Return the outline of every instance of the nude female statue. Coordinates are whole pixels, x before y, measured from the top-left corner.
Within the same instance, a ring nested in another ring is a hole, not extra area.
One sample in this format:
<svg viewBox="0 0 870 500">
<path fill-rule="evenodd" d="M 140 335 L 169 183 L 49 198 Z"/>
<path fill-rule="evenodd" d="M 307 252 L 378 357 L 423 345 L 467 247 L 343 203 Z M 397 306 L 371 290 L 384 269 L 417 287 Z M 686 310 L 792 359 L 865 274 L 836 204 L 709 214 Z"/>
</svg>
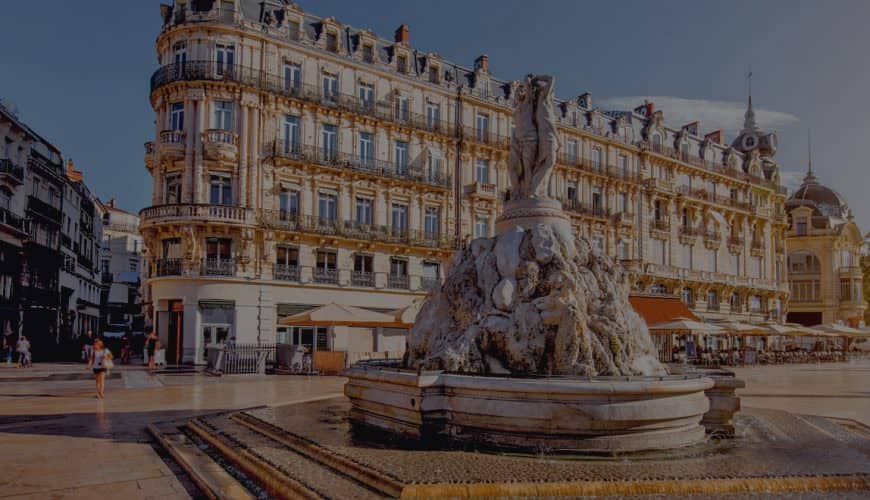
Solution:
<svg viewBox="0 0 870 500">
<path fill-rule="evenodd" d="M 512 139 L 509 166 L 513 189 L 512 199 L 531 198 L 549 198 L 549 182 L 558 149 L 558 139 L 556 133 L 555 109 L 553 104 L 554 78 L 547 75 L 527 75 L 523 81 L 515 83 L 514 88 L 515 109 L 514 120 L 515 126 Z"/>
</svg>

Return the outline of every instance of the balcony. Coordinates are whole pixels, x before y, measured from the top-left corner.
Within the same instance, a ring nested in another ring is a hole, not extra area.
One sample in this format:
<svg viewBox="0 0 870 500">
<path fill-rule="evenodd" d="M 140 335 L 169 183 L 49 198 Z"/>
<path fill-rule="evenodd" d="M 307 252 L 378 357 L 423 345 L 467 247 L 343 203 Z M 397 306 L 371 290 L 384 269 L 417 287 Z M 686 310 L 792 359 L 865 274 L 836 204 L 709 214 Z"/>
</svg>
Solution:
<svg viewBox="0 0 870 500">
<path fill-rule="evenodd" d="M 850 278 L 863 279 L 863 272 L 861 267 L 857 266 L 842 266 L 838 268 L 838 273 L 841 278 Z"/>
<path fill-rule="evenodd" d="M 28 197 L 28 202 L 27 209 L 31 212 L 38 215 L 57 225 L 60 225 L 62 221 L 62 215 L 61 210 L 42 200 L 30 194 Z"/>
<path fill-rule="evenodd" d="M 679 229 L 679 238 L 681 243 L 685 245 L 692 245 L 696 243 L 699 236 L 704 234 L 703 228 L 693 227 L 685 225 L 681 225 Z"/>
<path fill-rule="evenodd" d="M 363 271 L 359 271 L 353 270 L 351 276 L 351 282 L 352 286 L 359 287 L 375 287 L 375 277 L 374 273 L 370 272 Z"/>
<path fill-rule="evenodd" d="M 143 226 L 167 223 L 177 223 L 184 224 L 195 221 L 214 223 L 245 224 L 253 224 L 255 220 L 254 212 L 249 209 L 232 205 L 188 204 L 171 204 L 148 207 L 141 210 L 139 215 Z"/>
<path fill-rule="evenodd" d="M 152 140 L 148 142 L 144 143 L 144 159 L 146 166 L 149 170 L 153 169 L 157 162 L 157 157 L 155 144 Z"/>
<path fill-rule="evenodd" d="M 414 113 L 398 107 L 396 102 L 391 99 L 376 102 L 361 99 L 356 95 L 324 91 L 320 86 L 316 86 L 287 81 L 283 75 L 273 74 L 257 69 L 238 65 L 222 66 L 220 72 L 216 61 L 199 60 L 176 64 L 168 64 L 156 70 L 151 78 L 151 93 L 164 86 L 181 81 L 213 81 L 225 83 L 234 83 L 277 95 L 308 101 L 322 106 L 341 110 L 359 115 L 372 117 L 406 127 L 452 137 L 456 136 L 456 128 L 451 121 L 443 120 L 439 117 Z"/>
<path fill-rule="evenodd" d="M 728 241 L 729 251 L 734 254 L 738 253 L 742 253 L 744 246 L 744 242 L 745 242 L 743 238 L 739 236 L 729 236 Z"/>
<path fill-rule="evenodd" d="M 720 311 L 721 307 L 720 303 L 718 302 L 708 302 L 707 305 L 707 311 L 712 311 L 716 312 Z"/>
<path fill-rule="evenodd" d="M 257 220 L 260 225 L 271 229 L 298 232 L 307 234 L 331 236 L 372 242 L 391 243 L 412 246 L 432 248 L 451 249 L 455 248 L 454 240 L 437 233 L 386 226 L 310 216 L 302 216 L 285 212 L 269 210 L 261 210 Z"/>
<path fill-rule="evenodd" d="M 183 268 L 182 259 L 159 259 L 155 261 L 155 265 L 152 276 L 162 277 L 167 276 L 181 276 Z"/>
<path fill-rule="evenodd" d="M 185 155 L 186 139 L 186 132 L 175 130 L 165 130 L 160 133 L 159 138 L 159 146 L 160 156 L 172 161 L 183 159 Z"/>
<path fill-rule="evenodd" d="M 231 131 L 220 129 L 210 129 L 205 132 L 205 153 L 207 158 L 212 160 L 234 162 L 238 157 L 238 135 Z"/>
<path fill-rule="evenodd" d="M 467 192 L 469 196 L 484 199 L 494 200 L 496 197 L 496 184 L 475 182 L 468 187 Z"/>
<path fill-rule="evenodd" d="M 720 233 L 715 231 L 706 231 L 703 233 L 704 243 L 707 249 L 718 249 L 721 245 L 722 237 Z"/>
<path fill-rule="evenodd" d="M 376 176 L 426 184 L 447 189 L 452 185 L 450 176 L 441 172 L 430 172 L 424 169 L 368 158 L 361 158 L 351 154 L 328 150 L 314 145 L 285 143 L 284 141 L 273 141 L 265 146 L 262 152 L 263 157 L 294 162 L 310 163 L 340 169 L 347 169 Z"/>
<path fill-rule="evenodd" d="M 315 267 L 313 275 L 313 282 L 321 284 L 338 284 L 338 270 L 329 268 Z"/>
<path fill-rule="evenodd" d="M 558 200 L 562 203 L 563 210 L 576 214 L 601 219 L 610 219 L 613 215 L 611 211 L 596 203 L 584 203 L 575 199 L 563 198 Z"/>
<path fill-rule="evenodd" d="M 479 129 L 467 126 L 462 126 L 460 130 L 462 139 L 470 140 L 480 144 L 500 149 L 507 149 L 510 147 L 511 139 L 510 137 L 499 135 L 489 130 Z"/>
<path fill-rule="evenodd" d="M 752 240 L 750 247 L 751 255 L 756 257 L 763 256 L 766 248 L 764 241 L 758 240 Z"/>
<path fill-rule="evenodd" d="M 410 288 L 410 283 L 408 275 L 398 275 L 390 274 L 388 276 L 387 287 L 391 289 L 397 289 L 406 290 Z"/>
<path fill-rule="evenodd" d="M 670 223 L 668 219 L 660 219 L 658 220 L 652 220 L 650 227 L 650 233 L 652 237 L 659 239 L 670 239 Z"/>
<path fill-rule="evenodd" d="M 633 172 L 629 170 L 621 170 L 617 167 L 613 166 L 605 167 L 599 162 L 593 162 L 591 159 L 581 158 L 576 155 L 569 155 L 561 151 L 557 157 L 557 162 L 562 165 L 576 168 L 590 173 L 635 183 L 641 183 L 641 176 L 637 172 Z"/>
<path fill-rule="evenodd" d="M 230 277 L 235 275 L 236 271 L 236 264 L 234 259 L 230 258 L 205 258 L 202 263 L 202 269 L 201 274 L 208 276 Z"/>
<path fill-rule="evenodd" d="M 15 232 L 23 234 L 26 233 L 25 228 L 25 220 L 5 208 L 0 208 L 0 224 L 15 231 Z"/>
<path fill-rule="evenodd" d="M 273 280 L 283 281 L 298 282 L 299 280 L 299 269 L 297 265 L 275 264 L 273 268 Z"/>
<path fill-rule="evenodd" d="M 663 179 L 655 178 L 648 178 L 643 180 L 643 184 L 645 188 L 649 191 L 657 191 L 667 193 L 674 193 L 674 186 L 672 181 Z"/>
<path fill-rule="evenodd" d="M 24 171 L 23 167 L 15 165 L 11 160 L 4 158 L 0 158 L 0 179 L 14 185 L 19 185 L 23 183 L 24 177 Z"/>
</svg>

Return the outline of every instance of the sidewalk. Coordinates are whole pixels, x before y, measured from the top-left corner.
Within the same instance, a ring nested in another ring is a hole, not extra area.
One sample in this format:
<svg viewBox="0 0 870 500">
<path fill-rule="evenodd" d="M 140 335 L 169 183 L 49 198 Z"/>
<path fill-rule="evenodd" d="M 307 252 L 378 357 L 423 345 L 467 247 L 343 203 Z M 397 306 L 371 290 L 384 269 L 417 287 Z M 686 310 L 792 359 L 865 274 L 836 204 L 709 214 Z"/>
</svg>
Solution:
<svg viewBox="0 0 870 500">
<path fill-rule="evenodd" d="M 0 498 L 189 498 L 192 491 L 179 481 L 171 467 L 155 451 L 144 429 L 149 423 L 179 418 L 190 415 L 302 400 L 326 394 L 341 394 L 344 379 L 328 377 L 229 377 L 217 378 L 194 374 L 153 376 L 137 365 L 119 367 L 107 381 L 106 400 L 94 400 L 94 381 L 87 373 L 85 364 L 39 364 L 32 369 L 0 369 L 0 471 Z"/>
</svg>

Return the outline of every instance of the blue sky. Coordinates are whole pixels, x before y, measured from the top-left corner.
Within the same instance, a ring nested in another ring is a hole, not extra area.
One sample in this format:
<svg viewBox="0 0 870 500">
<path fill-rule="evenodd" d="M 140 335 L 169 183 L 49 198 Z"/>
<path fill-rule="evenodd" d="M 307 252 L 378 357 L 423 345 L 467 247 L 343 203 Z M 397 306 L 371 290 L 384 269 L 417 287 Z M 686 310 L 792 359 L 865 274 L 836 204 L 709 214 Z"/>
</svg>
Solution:
<svg viewBox="0 0 870 500">
<path fill-rule="evenodd" d="M 868 62 L 870 1 L 765 1 L 761 2 L 633 1 L 526 1 L 442 0 L 438 2 L 375 0 L 360 1 L 301 0 L 301 8 L 359 27 L 368 27 L 388 38 L 400 23 L 410 24 L 412 46 L 469 66 L 479 54 L 488 53 L 492 73 L 509 80 L 533 71 L 557 75 L 557 94 L 565 99 L 589 90 L 597 103 L 627 108 L 645 97 L 654 97 L 669 124 L 676 125 L 701 118 L 703 131 L 724 127 L 731 138 L 742 123 L 747 68 L 753 68 L 753 102 L 762 112 L 762 124 L 778 131 L 781 143 L 777 159 L 789 182 L 800 181 L 807 164 L 806 130 L 812 128 L 814 164 L 821 180 L 842 193 L 849 202 L 863 231 L 870 231 L 870 173 L 865 152 L 870 138 L 870 66 Z M 122 207 L 135 211 L 150 203 L 151 180 L 143 164 L 143 143 L 153 137 L 153 117 L 148 100 L 148 80 L 157 63 L 153 44 L 160 28 L 159 1 L 42 0 L 38 2 L 4 1 L 0 18 L 0 46 L 7 48 L 0 59 L 0 97 L 19 108 L 21 118 L 61 148 L 85 174 L 87 183 L 103 200 L 115 196 Z"/>
</svg>

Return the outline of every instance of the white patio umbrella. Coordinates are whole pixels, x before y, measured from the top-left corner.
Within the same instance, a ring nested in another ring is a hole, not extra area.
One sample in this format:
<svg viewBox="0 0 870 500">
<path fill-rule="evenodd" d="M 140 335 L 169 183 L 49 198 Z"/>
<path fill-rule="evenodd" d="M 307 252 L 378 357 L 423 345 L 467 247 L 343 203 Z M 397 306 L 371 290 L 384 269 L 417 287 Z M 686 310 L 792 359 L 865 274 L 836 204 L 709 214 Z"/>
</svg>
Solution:
<svg viewBox="0 0 870 500">
<path fill-rule="evenodd" d="M 677 317 L 670 321 L 659 323 L 649 326 L 649 331 L 662 332 L 705 334 L 711 335 L 725 333 L 724 329 L 713 324 L 697 321 L 682 317 Z"/>
</svg>

